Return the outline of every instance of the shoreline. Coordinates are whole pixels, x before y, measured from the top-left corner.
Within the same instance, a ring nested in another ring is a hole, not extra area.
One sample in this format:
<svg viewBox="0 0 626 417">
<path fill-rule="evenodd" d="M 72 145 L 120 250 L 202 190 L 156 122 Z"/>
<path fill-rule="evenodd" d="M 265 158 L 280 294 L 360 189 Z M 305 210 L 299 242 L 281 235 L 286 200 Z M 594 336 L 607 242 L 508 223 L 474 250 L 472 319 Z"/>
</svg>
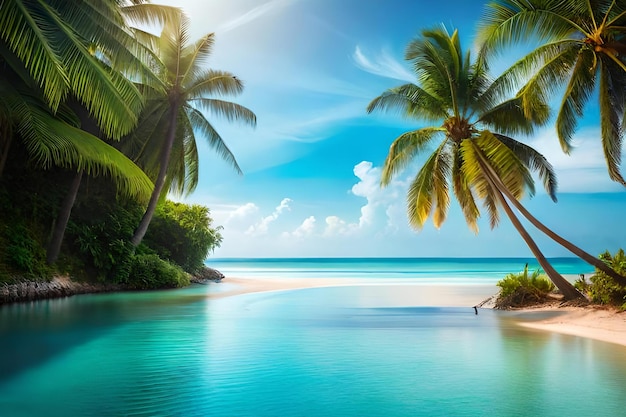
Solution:
<svg viewBox="0 0 626 417">
<path fill-rule="evenodd" d="M 508 310 L 519 326 L 535 330 L 580 337 L 626 346 L 626 313 L 613 308 L 598 305 L 578 306 L 561 305 L 559 300 L 550 303 L 518 309 Z M 209 294 L 207 298 L 214 299 L 253 293 L 296 290 L 301 289 L 340 286 L 363 285 L 378 285 L 382 287 L 392 285 L 403 285 L 419 288 L 421 294 L 444 293 L 445 302 L 437 301 L 435 305 L 440 306 L 469 307 L 476 306 L 480 309 L 493 309 L 491 298 L 495 297 L 497 289 L 490 285 L 468 285 L 463 288 L 475 289 L 471 294 L 459 294 L 459 285 L 426 285 L 395 282 L 388 283 L 368 282 L 361 279 L 343 279 L 321 278 L 297 279 L 265 278 L 259 279 L 238 277 L 227 279 L 219 285 L 232 284 L 235 288 L 218 293 Z M 545 319 L 545 312 L 560 313 Z"/>
<path fill-rule="evenodd" d="M 401 298 L 403 302 L 414 303 L 421 298 L 420 306 L 457 307 L 493 309 L 492 299 L 497 293 L 497 287 L 489 284 L 421 284 L 405 281 L 370 281 L 358 278 L 262 278 L 228 277 L 220 283 L 211 282 L 207 284 L 223 286 L 223 291 L 207 293 L 207 299 L 217 299 L 253 293 L 270 292 L 315 288 L 342 286 L 379 286 L 383 289 L 380 293 L 391 292 L 390 297 Z M 581 337 L 626 346 L 626 313 L 613 308 L 598 305 L 580 306 L 561 305 L 558 300 L 550 303 L 518 309 L 507 310 L 518 325 L 529 329 Z M 57 277 L 49 282 L 24 282 L 12 287 L 7 285 L 0 286 L 0 306 L 56 298 L 62 298 L 82 294 L 106 292 L 129 291 L 119 286 L 89 284 L 71 281 L 68 277 Z M 404 286 L 403 291 L 392 291 L 392 287 Z M 547 318 L 545 312 L 558 313 Z"/>
</svg>

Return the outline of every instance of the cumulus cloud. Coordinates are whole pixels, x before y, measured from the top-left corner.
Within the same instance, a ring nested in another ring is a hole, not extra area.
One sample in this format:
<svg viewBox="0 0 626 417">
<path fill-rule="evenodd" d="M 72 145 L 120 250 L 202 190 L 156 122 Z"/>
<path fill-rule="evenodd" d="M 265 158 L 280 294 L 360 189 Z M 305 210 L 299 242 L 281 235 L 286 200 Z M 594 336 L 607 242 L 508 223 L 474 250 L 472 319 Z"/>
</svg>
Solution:
<svg viewBox="0 0 626 417">
<path fill-rule="evenodd" d="M 310 216 L 306 219 L 305 219 L 301 225 L 293 231 L 292 235 L 299 238 L 310 236 L 314 234 L 316 224 L 316 220 L 314 216 Z"/>
<path fill-rule="evenodd" d="M 277 219 L 284 212 L 290 210 L 289 204 L 293 201 L 289 198 L 284 198 L 276 208 L 272 214 L 261 219 L 261 221 L 251 226 L 247 229 L 246 234 L 251 235 L 262 235 L 268 233 L 269 225 Z"/>
<path fill-rule="evenodd" d="M 401 225 L 406 224 L 406 217 L 404 209 L 404 199 L 400 197 L 406 187 L 406 183 L 400 180 L 394 180 L 385 188 L 380 188 L 381 167 L 375 167 L 370 161 L 363 161 L 354 166 L 353 173 L 359 180 L 350 190 L 353 195 L 365 198 L 366 202 L 361 207 L 358 222 L 350 223 L 334 214 L 325 218 L 326 225 L 323 235 L 327 237 L 342 235 L 353 235 L 366 230 L 377 232 L 390 232 L 397 231 Z"/>
<path fill-rule="evenodd" d="M 362 70 L 378 76 L 410 82 L 415 82 L 415 76 L 408 70 L 400 62 L 390 55 L 388 51 L 382 50 L 378 55 L 371 59 L 366 56 L 358 45 L 355 50 L 352 56 L 356 66 Z"/>
<path fill-rule="evenodd" d="M 348 235 L 358 229 L 358 224 L 349 224 L 337 216 L 332 215 L 325 218 L 325 222 L 326 224 L 323 235 L 327 237 L 341 235 Z"/>
<path fill-rule="evenodd" d="M 258 206 L 250 202 L 238 207 L 235 210 L 231 212 L 226 222 L 236 221 L 238 219 L 246 218 L 253 214 L 256 214 L 259 210 Z"/>
</svg>

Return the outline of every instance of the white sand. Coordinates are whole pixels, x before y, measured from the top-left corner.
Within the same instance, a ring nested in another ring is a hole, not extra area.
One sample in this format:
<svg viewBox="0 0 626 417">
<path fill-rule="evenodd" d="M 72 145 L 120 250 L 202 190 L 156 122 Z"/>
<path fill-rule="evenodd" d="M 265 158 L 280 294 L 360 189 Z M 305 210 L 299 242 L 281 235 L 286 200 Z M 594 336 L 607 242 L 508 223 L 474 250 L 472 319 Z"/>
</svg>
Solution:
<svg viewBox="0 0 626 417">
<path fill-rule="evenodd" d="M 537 321 L 523 321 L 519 324 L 525 327 L 594 339 L 602 341 L 626 346 L 626 312 L 620 312 L 616 309 L 602 308 L 589 306 L 587 307 L 559 307 L 551 306 L 541 308 L 524 310 L 524 312 L 535 312 L 539 313 L 547 311 L 557 311 L 562 314 L 550 318 Z"/>
<path fill-rule="evenodd" d="M 454 306 L 471 307 L 492 296 L 497 292 L 497 287 L 490 285 L 427 285 L 415 283 L 352 279 L 313 278 L 305 279 L 273 278 L 229 278 L 223 282 L 229 286 L 222 292 L 209 294 L 209 298 L 219 298 L 249 293 L 323 287 L 359 285 L 378 285 L 377 293 L 382 297 L 388 296 L 396 298 L 396 302 L 418 303 L 423 306 Z M 519 310 L 519 324 L 525 327 L 594 339 L 626 346 L 626 312 L 622 313 L 614 309 L 591 307 L 559 307 L 556 302 L 548 306 Z M 557 311 L 562 314 L 545 319 L 535 319 L 547 311 Z M 398 292 L 398 286 L 403 287 Z"/>
</svg>

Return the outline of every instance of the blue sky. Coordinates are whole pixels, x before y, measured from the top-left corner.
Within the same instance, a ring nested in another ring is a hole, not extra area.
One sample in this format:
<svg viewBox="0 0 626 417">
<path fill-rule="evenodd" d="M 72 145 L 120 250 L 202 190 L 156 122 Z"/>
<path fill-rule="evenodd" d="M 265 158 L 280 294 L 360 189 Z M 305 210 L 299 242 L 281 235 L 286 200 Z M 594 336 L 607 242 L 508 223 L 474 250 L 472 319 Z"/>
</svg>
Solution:
<svg viewBox="0 0 626 417">
<path fill-rule="evenodd" d="M 231 99 L 251 109 L 259 118 L 256 129 L 211 119 L 243 169 L 244 176 L 237 175 L 201 142 L 200 186 L 183 201 L 209 206 L 215 225 L 223 226 L 224 241 L 211 257 L 353 257 L 532 256 L 529 250 L 503 214 L 499 227 L 491 231 L 486 217 L 481 222 L 478 236 L 469 230 L 454 200 L 446 223 L 438 230 L 429 221 L 419 233 L 407 227 L 405 196 L 409 179 L 416 173 L 415 167 L 406 170 L 384 190 L 379 187 L 380 169 L 392 141 L 401 133 L 421 126 L 392 114 L 366 114 L 367 104 L 388 88 L 414 81 L 410 67 L 403 59 L 405 46 L 423 29 L 444 23 L 448 29 L 458 28 L 465 48 L 471 48 L 474 30 L 483 10 L 483 1 L 445 0 L 436 3 L 422 0 L 161 0 L 153 2 L 181 6 L 191 18 L 192 39 L 214 31 L 216 42 L 209 66 L 232 72 L 245 82 L 245 94 Z M 528 138 L 518 138 L 543 153 L 555 167 L 559 180 L 559 203 L 553 203 L 538 184 L 536 196 L 522 200 L 529 210 L 555 231 L 593 254 L 626 246 L 626 189 L 608 179 L 600 146 L 595 104 L 589 103 L 575 138 L 577 147 L 569 157 L 561 151 L 552 126 Z M 547 256 L 571 256 L 567 252 L 532 230 L 529 230 Z M 517 58 L 512 51 L 494 66 L 503 68 Z"/>
</svg>

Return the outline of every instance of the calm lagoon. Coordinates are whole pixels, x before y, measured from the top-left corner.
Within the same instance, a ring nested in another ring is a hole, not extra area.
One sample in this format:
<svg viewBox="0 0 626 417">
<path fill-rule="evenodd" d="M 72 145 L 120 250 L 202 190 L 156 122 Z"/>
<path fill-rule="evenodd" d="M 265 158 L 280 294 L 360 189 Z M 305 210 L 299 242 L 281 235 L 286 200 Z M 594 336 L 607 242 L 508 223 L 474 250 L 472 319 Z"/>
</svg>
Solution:
<svg viewBox="0 0 626 417">
<path fill-rule="evenodd" d="M 5 416 L 494 416 L 617 416 L 626 411 L 626 347 L 576 337 L 531 330 L 517 325 L 515 314 L 482 309 L 477 316 L 470 307 L 427 307 L 428 301 L 420 298 L 419 278 L 405 281 L 406 285 L 385 285 L 378 280 L 357 285 L 250 294 L 209 300 L 208 295 L 225 290 L 229 284 L 198 285 L 180 290 L 142 293 L 99 294 L 0 307 L 0 415 Z M 402 296 L 410 286 L 414 295 L 412 305 Z"/>
</svg>

